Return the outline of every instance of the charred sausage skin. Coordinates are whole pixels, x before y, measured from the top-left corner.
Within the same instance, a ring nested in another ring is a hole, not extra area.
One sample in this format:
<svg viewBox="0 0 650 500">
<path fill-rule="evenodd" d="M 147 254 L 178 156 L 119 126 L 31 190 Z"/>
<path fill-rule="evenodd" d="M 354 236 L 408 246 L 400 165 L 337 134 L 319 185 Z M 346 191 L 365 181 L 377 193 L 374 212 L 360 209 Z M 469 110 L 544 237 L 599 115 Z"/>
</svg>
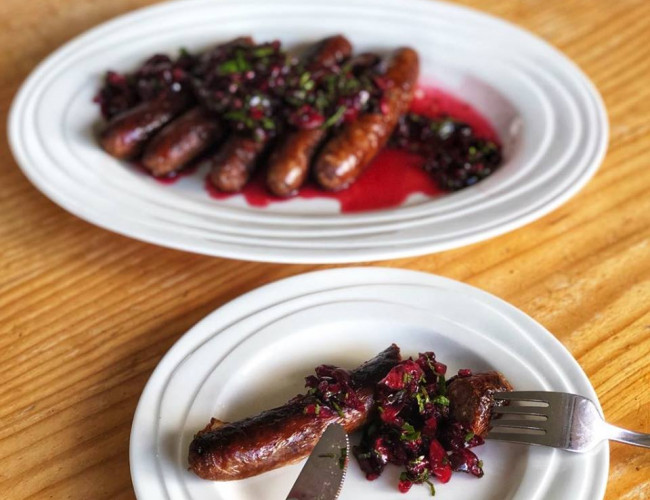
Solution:
<svg viewBox="0 0 650 500">
<path fill-rule="evenodd" d="M 191 470 L 201 478 L 215 480 L 235 480 L 253 476 L 300 460 L 309 454 L 327 426 L 335 422 L 341 423 L 349 433 L 365 424 L 374 406 L 373 396 L 376 384 L 401 360 L 399 348 L 394 344 L 350 373 L 352 384 L 363 406 L 363 410 L 344 408 L 342 417 L 337 414 L 330 416 L 309 415 L 305 411 L 306 406 L 315 402 L 314 396 L 300 396 L 283 406 L 263 412 L 256 416 L 236 422 L 220 425 L 215 419 L 194 437 L 189 449 L 189 465 Z"/>
<path fill-rule="evenodd" d="M 223 134 L 222 128 L 218 120 L 207 111 L 198 106 L 191 109 L 164 127 L 151 141 L 146 147 L 142 159 L 142 164 L 155 176 L 162 176 L 167 175 L 181 168 L 204 151 Z"/>
<path fill-rule="evenodd" d="M 138 156 L 149 139 L 164 126 L 170 122 L 188 106 L 188 98 L 182 95 L 176 95 L 169 98 L 143 102 L 136 106 L 119 114 L 110 120 L 100 137 L 100 144 L 107 153 L 119 159 L 132 159 Z"/>
<path fill-rule="evenodd" d="M 273 152 L 269 161 L 267 176 L 267 185 L 270 191 L 277 196 L 284 197 L 294 195 L 306 180 L 311 160 L 317 148 L 327 135 L 326 130 L 320 128 L 291 131 L 284 136 Z M 320 68 L 328 68 L 340 63 L 351 56 L 352 48 L 350 43 L 344 36 L 338 35 L 323 40 L 312 52 L 312 61 L 309 66 L 309 70 L 316 70 Z"/>
<path fill-rule="evenodd" d="M 270 157 L 267 174 L 267 186 L 271 192 L 277 196 L 284 197 L 294 195 L 306 180 L 311 161 L 317 148 L 327 135 L 326 130 L 319 128 L 290 131 L 282 138 Z M 352 52 L 352 45 L 344 36 L 338 35 L 324 39 L 309 55 L 312 60 L 308 68 L 312 71 L 322 68 L 329 68 L 349 58 Z"/>
<path fill-rule="evenodd" d="M 488 433 L 492 407 L 497 404 L 491 395 L 496 392 L 512 391 L 513 388 L 504 375 L 496 371 L 484 372 L 464 377 L 455 377 L 448 383 L 447 393 L 450 403 L 450 415 L 452 419 L 467 425 L 477 435 L 484 437 Z"/>
<path fill-rule="evenodd" d="M 228 138 L 218 151 L 213 155 L 205 160 L 201 165 L 209 165 L 210 171 L 210 180 L 217 189 L 224 192 L 236 192 L 241 191 L 252 175 L 258 159 L 267 146 L 267 140 L 257 140 L 243 136 L 235 135 Z"/>
<path fill-rule="evenodd" d="M 307 178 L 310 162 L 317 148 L 326 137 L 326 129 L 300 129 L 288 133 L 283 137 L 270 157 L 267 174 L 267 188 L 275 195 L 281 197 L 288 197 L 296 194 Z"/>
<path fill-rule="evenodd" d="M 336 191 L 346 188 L 355 181 L 378 152 L 385 146 L 401 115 L 406 112 L 412 100 L 419 72 L 419 61 L 417 53 L 412 48 L 400 48 L 393 54 L 386 73 L 386 78 L 389 83 L 385 96 L 386 109 L 384 113 L 371 113 L 363 115 L 353 122 L 344 126 L 342 130 L 329 141 L 325 145 L 317 160 L 314 168 L 317 181 L 324 189 Z"/>
</svg>

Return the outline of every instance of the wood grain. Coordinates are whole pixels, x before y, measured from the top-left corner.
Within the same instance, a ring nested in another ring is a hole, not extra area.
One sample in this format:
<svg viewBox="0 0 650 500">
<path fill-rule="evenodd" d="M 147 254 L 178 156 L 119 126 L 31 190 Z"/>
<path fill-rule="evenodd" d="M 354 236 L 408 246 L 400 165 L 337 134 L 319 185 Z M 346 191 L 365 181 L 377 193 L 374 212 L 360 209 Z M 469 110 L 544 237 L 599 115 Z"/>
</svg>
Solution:
<svg viewBox="0 0 650 500">
<path fill-rule="evenodd" d="M 208 312 L 246 291 L 286 276 L 328 266 L 283 266 L 201 257 L 140 243 L 93 227 L 60 209 L 33 188 L 16 166 L 6 142 L 6 116 L 15 90 L 35 65 L 56 47 L 97 23 L 150 2 L 144 0 L 2 0 L 0 7 L 0 113 L 0 349 L 0 498 L 134 498 L 128 470 L 128 442 L 131 419 L 141 390 L 159 359 L 178 337 Z M 377 264 L 432 272 L 470 283 L 508 300 L 546 326 L 575 355 L 594 385 L 610 422 L 650 434 L 650 111 L 650 3 L 645 0 L 464 0 L 464 4 L 498 15 L 533 31 L 572 57 L 595 82 L 607 105 L 612 130 L 608 156 L 595 178 L 570 202 L 539 221 L 510 234 L 458 250 Z M 608 499 L 650 499 L 650 451 L 612 443 Z"/>
</svg>

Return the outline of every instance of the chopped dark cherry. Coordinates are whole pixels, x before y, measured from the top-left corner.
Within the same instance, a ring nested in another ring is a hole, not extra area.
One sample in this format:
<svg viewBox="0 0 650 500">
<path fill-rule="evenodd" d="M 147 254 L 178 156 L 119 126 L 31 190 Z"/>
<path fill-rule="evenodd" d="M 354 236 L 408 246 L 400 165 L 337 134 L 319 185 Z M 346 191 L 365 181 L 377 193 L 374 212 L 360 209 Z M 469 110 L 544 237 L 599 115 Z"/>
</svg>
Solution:
<svg viewBox="0 0 650 500">
<path fill-rule="evenodd" d="M 411 488 L 413 484 L 413 482 L 407 479 L 400 479 L 399 483 L 398 484 L 398 488 L 401 493 L 407 493 Z"/>
<path fill-rule="evenodd" d="M 501 164 L 501 147 L 494 142 L 476 137 L 470 126 L 447 117 L 434 119 L 410 113 L 402 117 L 391 139 L 391 144 L 396 147 L 425 156 L 427 158 L 424 167 L 442 189 L 452 191 L 470 186 L 491 175 Z"/>
<path fill-rule="evenodd" d="M 466 448 L 470 448 L 484 444 L 484 439 L 480 436 L 476 435 L 466 426 L 458 422 L 450 422 L 440 427 L 439 440 L 447 450 L 456 450 Z"/>
<path fill-rule="evenodd" d="M 315 402 L 307 405 L 305 409 L 305 414 L 320 416 L 330 416 L 334 411 L 343 417 L 345 407 L 346 408 L 361 410 L 363 405 L 357 394 L 355 389 L 352 385 L 351 377 L 348 371 L 332 365 L 321 365 L 315 368 L 316 375 L 306 377 L 306 386 L 309 390 L 308 394 L 315 398 Z"/>
<path fill-rule="evenodd" d="M 420 353 L 415 360 L 407 359 L 397 365 L 377 384 L 375 399 L 378 409 L 377 415 L 371 421 L 354 453 L 367 478 L 372 480 L 380 475 L 388 463 L 404 467 L 397 488 L 402 492 L 407 492 L 413 485 L 426 483 L 433 495 L 435 491 L 433 482 L 445 483 L 450 480 L 453 472 L 466 472 L 479 477 L 483 474 L 482 465 L 470 448 L 483 444 L 483 438 L 475 435 L 464 425 L 451 419 L 449 411 L 449 400 L 446 395 L 447 382 L 445 378 L 447 366 L 437 360 L 433 352 Z M 459 376 L 467 371 L 461 370 Z"/>
<path fill-rule="evenodd" d="M 480 478 L 484 475 L 483 469 L 477 456 L 471 450 L 462 448 L 454 451 L 450 454 L 449 459 L 452 468 L 455 471 L 468 473 Z"/>
<path fill-rule="evenodd" d="M 118 114 L 129 109 L 137 103 L 139 99 L 133 85 L 130 84 L 126 76 L 112 71 L 108 71 L 105 76 L 104 85 L 93 100 L 100 105 L 102 115 L 107 119 L 109 119 Z"/>
<path fill-rule="evenodd" d="M 161 98 L 172 93 L 190 93 L 189 74 L 195 62 L 195 58 L 185 51 L 181 51 L 180 55 L 175 61 L 166 55 L 154 55 L 144 62 L 133 74 L 125 75 L 112 71 L 108 71 L 105 77 L 104 84 L 94 99 L 100 106 L 103 117 L 109 119 L 141 102 Z"/>
</svg>

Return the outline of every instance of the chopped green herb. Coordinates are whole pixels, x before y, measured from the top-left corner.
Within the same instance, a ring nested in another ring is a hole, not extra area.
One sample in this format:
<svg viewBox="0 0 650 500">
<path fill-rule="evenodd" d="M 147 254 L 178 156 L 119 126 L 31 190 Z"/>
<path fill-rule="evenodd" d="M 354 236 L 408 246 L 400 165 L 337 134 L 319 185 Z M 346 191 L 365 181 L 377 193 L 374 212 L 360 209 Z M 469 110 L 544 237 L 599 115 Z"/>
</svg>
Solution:
<svg viewBox="0 0 650 500">
<path fill-rule="evenodd" d="M 343 470 L 345 467 L 347 459 L 347 448 L 341 448 L 340 451 L 339 463 L 339 467 Z"/>
<path fill-rule="evenodd" d="M 477 463 L 478 467 L 481 468 L 483 467 L 483 462 L 484 461 L 480 460 Z"/>
<path fill-rule="evenodd" d="M 237 61 L 235 60 L 229 60 L 219 65 L 218 69 L 219 73 L 226 75 L 238 72 L 238 68 Z"/>
<path fill-rule="evenodd" d="M 475 434 L 475 433 L 470 431 L 470 432 L 467 433 L 464 438 L 464 441 L 467 442 L 471 441 L 474 438 Z"/>
<path fill-rule="evenodd" d="M 446 383 L 445 376 L 443 375 L 439 375 L 438 378 L 438 392 L 442 395 L 446 395 L 447 388 Z"/>
<path fill-rule="evenodd" d="M 329 104 L 329 101 L 326 96 L 321 93 L 317 93 L 317 94 L 314 101 L 317 109 L 322 112 L 326 109 Z"/>
<path fill-rule="evenodd" d="M 447 397 L 442 395 L 439 395 L 432 399 L 432 403 L 440 404 L 445 406 L 449 406 L 450 402 L 448 398 Z"/>
<path fill-rule="evenodd" d="M 340 417 L 343 418 L 345 415 L 343 411 L 340 406 L 335 402 L 337 401 L 331 401 L 331 403 L 334 408 L 337 412 Z"/>
<path fill-rule="evenodd" d="M 252 68 L 246 59 L 244 51 L 238 50 L 235 54 L 235 58 L 226 61 L 219 65 L 218 70 L 220 74 L 225 75 L 246 71 Z"/>
<path fill-rule="evenodd" d="M 267 117 L 265 117 L 260 120 L 264 129 L 269 130 L 274 130 L 275 128 L 275 122 L 271 119 Z"/>
<path fill-rule="evenodd" d="M 253 52 L 253 55 L 258 58 L 266 57 L 271 55 L 274 53 L 274 49 L 272 47 L 266 46 L 268 47 L 260 47 L 256 48 Z"/>
<path fill-rule="evenodd" d="M 402 425 L 402 433 L 400 439 L 404 441 L 412 441 L 416 440 L 420 438 L 420 432 L 415 430 L 414 426 L 407 422 Z"/>
<path fill-rule="evenodd" d="M 416 400 L 418 405 L 418 409 L 419 413 L 423 414 L 425 411 L 425 404 L 429 402 L 429 398 L 425 391 L 425 394 L 417 393 L 416 394 Z"/>
<path fill-rule="evenodd" d="M 425 483 L 428 484 L 429 488 L 430 488 L 431 496 L 435 496 L 436 494 L 435 488 L 433 483 L 431 481 L 427 480 L 425 480 Z"/>
<path fill-rule="evenodd" d="M 302 73 L 299 79 L 299 85 L 302 87 L 304 87 L 307 83 L 311 81 L 311 75 L 309 71 Z"/>
<path fill-rule="evenodd" d="M 329 128 L 329 127 L 334 125 L 341 119 L 344 114 L 346 110 L 346 106 L 339 106 L 335 113 L 326 120 L 325 122 L 322 126 L 322 128 Z"/>
<path fill-rule="evenodd" d="M 229 120 L 243 123 L 246 127 L 253 128 L 254 126 L 254 122 L 248 115 L 245 111 L 241 110 L 235 110 L 227 112 L 223 115 L 225 119 Z"/>
</svg>

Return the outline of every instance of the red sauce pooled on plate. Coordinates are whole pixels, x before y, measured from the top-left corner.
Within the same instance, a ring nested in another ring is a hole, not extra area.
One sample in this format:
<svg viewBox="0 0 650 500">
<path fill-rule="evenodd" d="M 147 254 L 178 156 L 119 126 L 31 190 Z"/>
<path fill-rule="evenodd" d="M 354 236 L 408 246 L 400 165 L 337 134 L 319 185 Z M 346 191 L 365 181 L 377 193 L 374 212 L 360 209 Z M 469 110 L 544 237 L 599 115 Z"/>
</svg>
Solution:
<svg viewBox="0 0 650 500">
<path fill-rule="evenodd" d="M 423 157 L 401 150 L 386 148 L 380 152 L 358 180 L 348 189 L 334 193 L 321 190 L 310 182 L 303 187 L 295 198 L 326 198 L 338 200 L 340 204 L 342 213 L 349 213 L 391 208 L 401 205 L 412 194 L 419 193 L 433 197 L 444 193 L 422 168 L 424 161 Z M 472 127 L 476 136 L 498 142 L 498 137 L 487 120 L 468 104 L 444 91 L 430 87 L 419 87 L 411 107 L 412 112 L 433 118 L 446 115 L 466 123 Z M 286 199 L 278 198 L 268 193 L 265 184 L 265 171 L 261 168 L 246 186 L 241 193 L 222 193 L 215 189 L 207 179 L 205 185 L 210 196 L 216 199 L 223 199 L 243 195 L 248 204 L 255 207 L 265 207 L 273 203 L 281 203 L 294 198 Z"/>
</svg>

